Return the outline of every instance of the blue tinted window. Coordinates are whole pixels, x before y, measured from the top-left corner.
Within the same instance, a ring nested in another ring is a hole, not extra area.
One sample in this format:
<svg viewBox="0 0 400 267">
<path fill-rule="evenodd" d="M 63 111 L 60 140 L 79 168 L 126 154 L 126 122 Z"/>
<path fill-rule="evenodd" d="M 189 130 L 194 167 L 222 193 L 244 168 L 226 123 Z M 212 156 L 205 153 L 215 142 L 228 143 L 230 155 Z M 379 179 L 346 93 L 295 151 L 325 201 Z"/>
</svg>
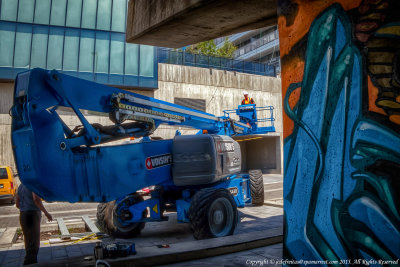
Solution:
<svg viewBox="0 0 400 267">
<path fill-rule="evenodd" d="M 98 32 L 96 35 L 96 42 L 95 63 L 95 72 L 100 73 L 108 73 L 109 59 L 109 49 L 110 37 L 109 33 L 102 32 Z"/>
<path fill-rule="evenodd" d="M 19 68 L 28 68 L 29 66 L 30 58 L 32 30 L 32 26 L 28 25 L 18 25 L 17 27 L 16 40 L 15 46 L 14 61 L 14 67 Z"/>
<path fill-rule="evenodd" d="M 51 28 L 49 34 L 48 48 L 47 65 L 47 69 L 55 69 L 59 70 L 62 69 L 63 49 L 64 33 L 64 29 L 55 28 Z"/>
<path fill-rule="evenodd" d="M 83 0 L 83 5 L 82 22 L 82 26 L 83 28 L 87 28 L 94 29 L 96 25 L 96 16 L 97 4 L 97 0 Z"/>
<path fill-rule="evenodd" d="M 82 4 L 82 0 L 68 0 L 67 15 L 66 22 L 66 26 L 73 27 L 80 27 L 81 19 Z"/>
<path fill-rule="evenodd" d="M 48 27 L 36 26 L 34 26 L 33 30 L 32 45 L 31 58 L 31 62 L 30 67 L 33 68 L 38 67 L 42 68 L 46 68 L 46 59 L 47 49 L 48 31 Z"/>
<path fill-rule="evenodd" d="M 1 23 L 0 26 L 0 67 L 12 67 L 13 63 L 14 39 L 15 39 L 15 28 L 14 24 L 8 23 Z"/>
<path fill-rule="evenodd" d="M 40 24 L 49 24 L 51 0 L 36 0 L 35 9 L 35 13 L 34 22 Z"/>
<path fill-rule="evenodd" d="M 17 7 L 18 1 L 14 0 L 2 0 L 1 3 L 1 19 L 3 20 L 16 21 L 17 13 Z"/>
<path fill-rule="evenodd" d="M 123 74 L 124 58 L 124 39 L 125 39 L 123 34 L 112 34 L 111 37 L 111 45 L 110 54 L 111 52 L 110 59 L 110 71 L 108 71 L 112 74 Z"/>
<path fill-rule="evenodd" d="M 110 31 L 111 11 L 112 7 L 111 4 L 111 0 L 98 0 L 97 20 L 97 29 Z"/>
<path fill-rule="evenodd" d="M 86 72 L 93 72 L 94 47 L 94 41 L 95 39 L 94 32 L 90 31 L 82 31 L 81 36 L 80 42 L 79 71 Z"/>
<path fill-rule="evenodd" d="M 151 77 L 155 76 L 154 75 L 154 48 L 153 46 L 141 45 L 140 48 L 140 76 Z"/>
<path fill-rule="evenodd" d="M 78 66 L 79 44 L 79 30 L 71 29 L 66 29 L 65 34 L 64 50 L 63 61 L 63 69 L 69 71 L 76 71 L 78 70 Z"/>
<path fill-rule="evenodd" d="M 64 26 L 65 22 L 66 6 L 66 0 L 55 0 L 57 1 L 52 1 L 51 14 L 51 18 L 50 23 L 51 25 Z"/>
<path fill-rule="evenodd" d="M 125 58 L 125 74 L 128 75 L 138 75 L 138 53 L 139 49 L 137 48 L 140 47 L 136 44 L 134 44 L 126 43 Z"/>
<path fill-rule="evenodd" d="M 32 23 L 33 21 L 34 5 L 34 1 L 32 0 L 19 0 L 18 17 L 18 21 L 23 22 Z"/>
<path fill-rule="evenodd" d="M 114 31 L 125 32 L 126 11 L 126 0 L 113 0 L 112 15 L 112 26 L 111 30 Z"/>
</svg>

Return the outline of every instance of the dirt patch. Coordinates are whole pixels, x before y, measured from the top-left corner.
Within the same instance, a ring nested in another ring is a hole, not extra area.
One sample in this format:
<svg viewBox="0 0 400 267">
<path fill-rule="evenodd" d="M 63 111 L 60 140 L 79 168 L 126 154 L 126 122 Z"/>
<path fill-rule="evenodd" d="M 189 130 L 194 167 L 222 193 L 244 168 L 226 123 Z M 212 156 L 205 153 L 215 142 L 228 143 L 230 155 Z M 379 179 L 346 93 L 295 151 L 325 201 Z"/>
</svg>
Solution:
<svg viewBox="0 0 400 267">
<path fill-rule="evenodd" d="M 54 237 L 52 236 L 56 236 L 60 235 L 60 232 L 57 230 L 52 230 L 54 231 L 49 231 L 41 232 L 40 235 L 40 239 L 41 241 L 48 240 L 48 239 Z"/>
<path fill-rule="evenodd" d="M 72 229 L 68 229 L 71 234 L 74 233 L 86 233 L 88 232 L 87 229 L 83 228 L 70 228 Z"/>
<path fill-rule="evenodd" d="M 18 243 L 23 242 L 23 235 L 22 230 L 21 228 L 17 228 L 16 234 L 17 234 L 16 240 L 15 243 Z"/>
<path fill-rule="evenodd" d="M 40 239 L 41 241 L 46 240 L 55 236 L 59 236 L 60 235 L 60 231 L 56 230 L 52 230 L 54 231 L 45 231 L 40 233 Z M 17 234 L 16 243 L 23 242 L 23 233 L 21 229 L 19 228 L 18 227 L 16 234 Z"/>
<path fill-rule="evenodd" d="M 50 238 L 54 238 L 61 237 L 61 234 L 59 230 L 52 230 L 54 231 L 49 231 L 41 232 L 40 235 L 40 240 L 43 241 L 49 240 Z M 87 230 L 84 228 L 70 228 L 72 229 L 68 229 L 70 234 L 76 234 L 83 233 L 87 233 Z M 21 240 L 22 238 L 22 232 L 21 234 Z"/>
</svg>

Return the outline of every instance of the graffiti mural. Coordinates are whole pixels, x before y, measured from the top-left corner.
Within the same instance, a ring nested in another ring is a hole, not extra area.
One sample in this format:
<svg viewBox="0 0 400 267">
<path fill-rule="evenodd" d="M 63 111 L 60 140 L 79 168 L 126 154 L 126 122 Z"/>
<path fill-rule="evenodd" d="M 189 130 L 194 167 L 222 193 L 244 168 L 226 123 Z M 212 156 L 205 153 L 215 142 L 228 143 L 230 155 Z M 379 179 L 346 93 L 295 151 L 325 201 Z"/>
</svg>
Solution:
<svg viewBox="0 0 400 267">
<path fill-rule="evenodd" d="M 400 0 L 376 0 L 340 1 L 278 0 L 278 22 L 280 37 L 284 115 L 284 202 L 285 224 L 284 256 L 288 259 L 329 261 L 338 265 L 374 263 L 378 265 L 399 265 L 400 254 Z"/>
</svg>

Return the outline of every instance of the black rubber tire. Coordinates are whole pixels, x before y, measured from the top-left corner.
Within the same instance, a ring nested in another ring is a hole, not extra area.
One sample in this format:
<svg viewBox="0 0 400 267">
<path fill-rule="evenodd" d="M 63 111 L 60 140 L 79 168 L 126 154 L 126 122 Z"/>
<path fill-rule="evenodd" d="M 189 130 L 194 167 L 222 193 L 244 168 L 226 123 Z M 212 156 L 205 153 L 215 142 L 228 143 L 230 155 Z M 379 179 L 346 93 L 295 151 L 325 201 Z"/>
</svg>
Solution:
<svg viewBox="0 0 400 267">
<path fill-rule="evenodd" d="M 193 196 L 189 210 L 189 214 L 190 224 L 193 234 L 196 239 L 204 239 L 232 235 L 236 227 L 238 220 L 237 206 L 230 192 L 226 189 L 205 188 L 200 190 Z M 214 216 L 209 209 L 222 202 L 225 209 L 226 213 L 223 212 L 227 221 L 224 226 L 224 230 L 219 233 L 213 232 L 211 224 Z"/>
<path fill-rule="evenodd" d="M 264 185 L 263 178 L 261 170 L 257 169 L 255 170 L 251 170 L 249 171 L 250 181 L 250 188 L 252 200 L 252 204 L 256 206 L 262 206 L 264 203 Z"/>
<path fill-rule="evenodd" d="M 96 217 L 97 215 L 97 221 L 101 229 L 104 231 L 105 227 L 104 221 L 105 209 L 108 203 L 99 203 L 97 207 L 97 212 Z"/>
<path fill-rule="evenodd" d="M 127 226 L 121 224 L 118 220 L 116 213 L 116 204 L 115 206 L 116 201 L 112 201 L 107 203 L 100 203 L 97 208 L 97 217 L 98 223 L 104 232 L 113 237 L 124 238 L 131 238 L 137 236 L 145 226 L 145 222 L 133 223 Z M 128 201 L 132 203 L 136 203 L 144 200 L 142 197 L 135 194 L 130 196 Z M 147 216 L 147 210 L 143 211 L 143 216 Z"/>
</svg>

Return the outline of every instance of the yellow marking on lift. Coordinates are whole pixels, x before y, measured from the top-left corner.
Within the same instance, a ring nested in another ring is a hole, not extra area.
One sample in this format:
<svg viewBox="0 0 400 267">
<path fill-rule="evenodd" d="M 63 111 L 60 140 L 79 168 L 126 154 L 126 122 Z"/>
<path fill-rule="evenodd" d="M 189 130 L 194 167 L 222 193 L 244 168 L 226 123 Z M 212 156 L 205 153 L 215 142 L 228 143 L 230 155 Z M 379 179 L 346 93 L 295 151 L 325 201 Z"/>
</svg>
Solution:
<svg viewBox="0 0 400 267">
<path fill-rule="evenodd" d="M 154 212 L 158 213 L 158 207 L 156 203 L 152 209 Z"/>
</svg>

